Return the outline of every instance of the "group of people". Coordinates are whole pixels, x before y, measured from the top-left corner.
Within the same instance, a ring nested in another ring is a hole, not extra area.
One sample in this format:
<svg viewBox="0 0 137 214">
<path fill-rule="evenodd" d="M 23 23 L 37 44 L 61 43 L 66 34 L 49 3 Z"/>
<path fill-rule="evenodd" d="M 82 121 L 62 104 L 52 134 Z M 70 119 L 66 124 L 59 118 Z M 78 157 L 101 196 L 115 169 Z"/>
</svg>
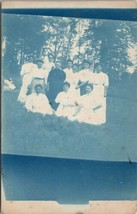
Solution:
<svg viewBox="0 0 137 214">
<path fill-rule="evenodd" d="M 102 72 L 102 66 L 98 63 L 94 64 L 94 69 L 91 69 L 90 62 L 87 60 L 83 61 L 83 66 L 82 70 L 79 70 L 79 66 L 77 64 L 73 64 L 73 61 L 69 60 L 67 62 L 67 66 L 63 69 L 60 61 L 54 62 L 54 55 L 45 53 L 42 58 L 37 60 L 37 64 L 34 64 L 33 60 L 33 56 L 29 56 L 28 62 L 22 65 L 21 73 L 22 79 L 22 84 L 18 99 L 24 105 L 27 110 L 36 113 L 40 113 L 44 115 L 49 114 L 54 114 L 59 117 L 65 117 L 72 121 L 76 120 L 80 122 L 85 122 L 85 123 L 98 125 L 106 123 L 106 103 L 107 89 L 109 85 L 109 79 L 106 73 Z"/>
</svg>

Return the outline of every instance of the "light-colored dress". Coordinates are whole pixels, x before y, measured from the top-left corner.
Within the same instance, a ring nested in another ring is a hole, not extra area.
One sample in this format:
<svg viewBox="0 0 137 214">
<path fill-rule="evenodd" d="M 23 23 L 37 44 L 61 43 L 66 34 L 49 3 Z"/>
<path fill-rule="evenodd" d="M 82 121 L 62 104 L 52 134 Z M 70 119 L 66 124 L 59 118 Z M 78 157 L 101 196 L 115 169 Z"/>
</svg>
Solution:
<svg viewBox="0 0 137 214">
<path fill-rule="evenodd" d="M 74 100 L 70 90 L 67 92 L 65 92 L 63 91 L 58 94 L 55 100 L 56 103 L 59 103 L 59 105 L 56 111 L 56 115 L 58 116 L 67 117 L 68 119 L 72 117 L 72 116 L 75 111 L 75 100 Z"/>
<path fill-rule="evenodd" d="M 25 104 L 25 108 L 29 111 L 30 111 L 34 113 L 40 113 L 44 115 L 49 114 L 49 115 L 53 114 L 54 111 L 53 110 L 50 105 L 47 97 L 45 97 L 47 96 L 41 93 L 39 94 L 33 93 L 31 94 L 28 96 L 27 96 Z"/>
<path fill-rule="evenodd" d="M 82 70 L 78 73 L 78 75 L 79 81 L 84 82 L 88 82 L 86 81 L 92 80 L 92 76 L 93 72 L 89 69 L 84 69 Z"/>
<path fill-rule="evenodd" d="M 90 94 L 86 94 L 80 97 L 78 101 L 78 106 L 80 106 L 80 110 L 76 116 L 75 115 L 75 119 L 79 121 L 80 122 L 84 122 L 89 124 L 100 125 L 105 123 L 106 121 L 106 98 L 104 97 L 95 96 L 97 95 L 93 93 L 95 92 L 91 92 Z"/>
<path fill-rule="evenodd" d="M 105 87 L 108 87 L 109 85 L 109 79 L 107 74 L 103 72 L 99 72 L 101 73 L 93 73 L 91 77 L 90 75 L 89 82 L 93 83 L 93 88 L 94 92 L 100 96 L 103 96 L 104 98 L 105 94 Z"/>
<path fill-rule="evenodd" d="M 22 84 L 18 98 L 18 102 L 19 101 L 23 103 L 25 102 L 26 98 L 27 90 L 28 92 L 28 87 L 31 83 L 32 79 L 32 74 L 33 72 L 37 67 L 38 66 L 32 63 L 27 63 L 23 65 L 22 66 L 20 74 L 22 77 Z"/>
<path fill-rule="evenodd" d="M 88 83 L 89 83 L 89 79 L 91 81 L 90 84 L 93 80 L 93 77 L 92 76 L 93 72 L 89 69 L 85 69 L 81 70 L 78 74 L 78 79 L 81 83 L 80 86 L 81 84 L 80 89 L 80 93 L 81 95 L 85 94 L 85 88 Z M 82 84 L 84 85 L 81 85 Z"/>
<path fill-rule="evenodd" d="M 54 68 L 55 67 L 55 63 L 54 62 L 50 62 L 48 58 L 48 56 L 45 56 L 43 59 L 44 62 L 42 67 L 45 71 L 47 74 L 48 76 L 49 74 L 53 67 Z"/>
<path fill-rule="evenodd" d="M 76 89 L 77 85 L 79 81 L 79 77 L 78 73 L 74 73 L 71 67 L 69 70 L 69 68 L 65 68 L 64 71 L 66 75 L 66 77 L 65 81 L 69 82 L 70 84 L 70 90 L 68 91 L 71 91 L 72 95 L 72 96 L 76 96 L 80 95 L 80 89 Z"/>
<path fill-rule="evenodd" d="M 35 68 L 32 74 L 31 90 L 32 93 L 35 92 L 35 86 L 38 84 L 42 85 L 42 92 L 45 93 L 45 85 L 47 85 L 47 81 L 48 75 L 46 71 L 44 69 L 40 68 L 36 68 L 36 70 Z"/>
</svg>

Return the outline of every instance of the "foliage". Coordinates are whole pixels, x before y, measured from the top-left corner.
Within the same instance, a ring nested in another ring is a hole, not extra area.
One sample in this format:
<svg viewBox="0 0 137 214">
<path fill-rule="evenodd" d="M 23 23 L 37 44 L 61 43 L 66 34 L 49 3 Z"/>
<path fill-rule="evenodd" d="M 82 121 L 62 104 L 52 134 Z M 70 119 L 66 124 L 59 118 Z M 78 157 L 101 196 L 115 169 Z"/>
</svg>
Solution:
<svg viewBox="0 0 137 214">
<path fill-rule="evenodd" d="M 131 66 L 135 71 L 136 67 L 135 61 L 136 57 L 135 47 L 137 42 L 137 38 L 136 33 L 137 25 L 135 22 L 113 21 L 98 20 L 82 19 L 51 17 L 22 15 L 3 15 L 3 40 L 6 41 L 6 50 L 4 56 L 4 66 L 6 66 L 6 70 L 10 70 L 16 65 L 20 66 L 24 61 L 26 55 L 32 54 L 36 57 L 40 57 L 42 55 L 42 51 L 43 47 L 47 47 L 52 54 L 53 52 L 55 60 L 61 60 L 63 65 L 66 66 L 67 59 L 72 59 L 76 63 L 81 64 L 84 59 L 89 59 L 93 68 L 95 62 L 100 62 L 104 68 L 105 72 L 110 73 L 114 76 L 116 75 L 121 76 L 123 73 L 128 71 Z M 134 49 L 134 60 L 132 54 L 128 51 Z"/>
</svg>

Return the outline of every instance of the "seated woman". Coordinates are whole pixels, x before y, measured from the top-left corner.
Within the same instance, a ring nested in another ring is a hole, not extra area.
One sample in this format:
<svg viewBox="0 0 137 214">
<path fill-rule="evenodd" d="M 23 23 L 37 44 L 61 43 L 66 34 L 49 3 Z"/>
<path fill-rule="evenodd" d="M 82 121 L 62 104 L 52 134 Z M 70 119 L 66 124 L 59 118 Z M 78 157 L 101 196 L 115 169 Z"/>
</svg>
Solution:
<svg viewBox="0 0 137 214">
<path fill-rule="evenodd" d="M 34 113 L 40 113 L 44 115 L 48 114 L 50 115 L 54 113 L 54 112 L 49 103 L 48 99 L 45 94 L 42 93 L 42 89 L 43 89 L 41 85 L 42 84 L 37 84 L 39 85 L 35 85 L 35 92 L 29 95 L 26 100 L 25 104 L 25 108 L 29 111 L 33 112 Z"/>
<path fill-rule="evenodd" d="M 75 100 L 73 98 L 72 94 L 70 90 L 70 83 L 66 82 L 64 82 L 63 89 L 63 91 L 58 94 L 55 100 L 56 103 L 59 103 L 59 105 L 56 111 L 56 115 L 59 116 L 68 117 L 66 118 L 70 119 L 75 111 Z"/>
<path fill-rule="evenodd" d="M 35 92 L 35 87 L 37 84 L 41 84 L 42 86 L 42 93 L 45 93 L 45 86 L 47 86 L 47 83 L 48 73 L 46 73 L 46 71 L 42 68 L 43 64 L 43 60 L 39 59 L 37 61 L 37 66 L 33 71 L 32 76 L 31 89 L 31 93 Z"/>
<path fill-rule="evenodd" d="M 84 122 L 90 124 L 98 125 L 103 124 L 106 122 L 106 100 L 104 97 L 96 96 L 98 95 L 94 93 L 94 90 L 92 90 L 92 85 L 88 84 L 86 87 L 86 94 L 80 97 L 78 101 L 77 109 L 75 113 L 75 119 L 79 121 L 80 122 Z"/>
</svg>

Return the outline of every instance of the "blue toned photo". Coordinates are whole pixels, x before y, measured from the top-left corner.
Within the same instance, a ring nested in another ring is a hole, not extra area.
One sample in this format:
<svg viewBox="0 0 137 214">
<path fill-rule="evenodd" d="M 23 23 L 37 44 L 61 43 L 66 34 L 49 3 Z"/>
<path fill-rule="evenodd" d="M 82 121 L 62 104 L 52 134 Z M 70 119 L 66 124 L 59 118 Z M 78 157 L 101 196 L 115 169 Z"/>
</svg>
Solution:
<svg viewBox="0 0 137 214">
<path fill-rule="evenodd" d="M 122 21 L 45 16 L 31 15 L 3 14 L 2 39 L 2 90 L 3 136 L 2 150 L 3 158 L 3 171 L 9 175 L 3 179 L 4 187 L 7 199 L 12 200 L 47 200 L 54 199 L 58 201 L 76 203 L 76 201 L 83 203 L 89 200 L 123 200 L 136 199 L 135 184 L 136 177 L 135 173 L 137 158 L 137 153 L 136 149 L 137 143 L 137 119 L 136 115 L 137 99 L 137 39 L 136 35 L 137 31 L 137 23 L 132 21 Z M 32 171 L 27 171 L 28 179 L 22 174 L 14 180 L 14 168 L 18 175 L 21 166 L 23 174 L 28 162 Z M 73 184 L 81 189 L 80 192 L 85 191 L 82 199 L 73 190 Z M 64 196 L 60 189 L 53 193 L 53 186 L 57 187 L 55 183 L 64 189 Z M 33 184 L 33 189 L 26 193 L 31 180 Z M 11 191 L 8 190 L 7 182 L 11 182 Z M 38 175 L 34 167 L 40 165 Z M 14 184 L 18 183 L 18 190 L 14 191 Z M 60 181 L 62 174 L 65 178 L 60 185 Z M 55 173 L 55 182 L 52 176 L 52 169 Z M 25 193 L 20 187 L 26 185 Z M 77 183 L 77 175 L 81 180 Z M 85 186 L 80 186 L 83 180 Z M 105 181 L 100 181 L 103 176 Z M 67 177 L 69 173 L 70 182 Z M 44 176 L 46 183 L 44 187 Z M 39 185 L 36 185 L 37 178 Z M 74 184 L 73 181 L 73 172 L 74 174 Z M 48 190 L 44 192 L 44 188 Z M 43 194 L 39 193 L 43 190 Z M 116 186 L 117 191 L 114 190 Z"/>
</svg>

